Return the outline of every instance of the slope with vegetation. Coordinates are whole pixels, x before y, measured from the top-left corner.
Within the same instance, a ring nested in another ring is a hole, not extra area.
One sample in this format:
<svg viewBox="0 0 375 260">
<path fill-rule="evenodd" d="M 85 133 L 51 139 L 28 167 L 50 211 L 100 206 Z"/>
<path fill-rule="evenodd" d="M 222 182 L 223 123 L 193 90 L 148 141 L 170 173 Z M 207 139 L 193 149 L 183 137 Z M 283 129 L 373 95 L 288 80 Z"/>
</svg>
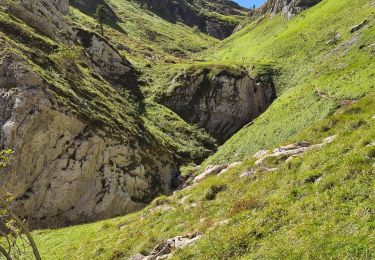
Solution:
<svg viewBox="0 0 375 260">
<path fill-rule="evenodd" d="M 314 258 L 346 258 L 371 259 L 375 257 L 374 202 L 375 129 L 374 84 L 374 3 L 368 0 L 350 1 L 326 0 L 288 21 L 277 14 L 272 20 L 263 16 L 215 47 L 202 54 L 201 58 L 217 64 L 237 63 L 256 74 L 264 66 L 273 68 L 277 73 L 274 78 L 278 99 L 253 124 L 241 130 L 220 147 L 217 153 L 206 160 L 200 170 L 193 167 L 192 172 L 200 173 L 209 164 L 241 161 L 223 174 L 207 177 L 192 186 L 177 192 L 172 196 L 159 198 L 143 210 L 126 216 L 100 222 L 57 230 L 42 230 L 34 233 L 44 255 L 51 258 L 102 259 L 126 259 L 138 253 L 149 255 L 155 246 L 170 238 L 195 233 L 203 236 L 193 244 L 173 252 L 172 259 L 193 259 Z M 268 160 L 260 167 L 253 156 L 259 149 L 269 149 L 302 141 L 317 145 L 296 157 L 278 157 Z M 334 136 L 327 145 L 319 145 L 325 138 Z M 363 26 L 355 27 L 365 19 Z"/>
<path fill-rule="evenodd" d="M 335 141 L 320 149 L 313 149 L 300 157 L 288 162 L 270 162 L 269 168 L 277 166 L 278 170 L 271 172 L 265 172 L 261 168 L 248 177 L 240 177 L 241 173 L 254 169 L 255 159 L 249 157 L 242 164 L 220 176 L 212 176 L 188 189 L 180 191 L 169 197 L 160 197 L 144 210 L 127 216 L 86 225 L 76 226 L 58 230 L 46 230 L 33 232 L 43 255 L 48 258 L 99 259 L 126 259 L 138 253 L 148 255 L 155 245 L 169 238 L 194 232 L 202 232 L 203 236 L 197 243 L 180 251 L 175 252 L 174 259 L 225 259 L 232 258 L 241 259 L 264 258 L 342 258 L 346 257 L 372 259 L 375 247 L 374 238 L 374 170 L 375 110 L 372 104 L 375 95 L 371 94 L 355 104 L 341 109 L 335 114 L 311 126 L 289 141 L 305 140 L 318 143 L 328 136 L 337 135 Z"/>
<path fill-rule="evenodd" d="M 344 258 L 375 259 L 375 178 L 375 115 L 374 98 L 375 59 L 374 0 L 325 0 L 289 20 L 276 13 L 250 16 L 247 26 L 221 42 L 177 21 L 168 22 L 138 1 L 99 0 L 90 2 L 74 0 L 66 17 L 70 26 L 89 31 L 98 39 L 101 32 L 100 22 L 104 23 L 104 42 L 115 49 L 135 67 L 134 73 L 142 86 L 138 98 L 134 98 L 134 89 L 113 87 L 84 57 L 74 61 L 73 72 L 60 65 L 66 58 L 76 56 L 66 46 L 33 31 L 23 22 L 0 10 L 0 43 L 8 48 L 1 56 L 0 64 L 6 64 L 5 53 L 16 53 L 26 59 L 26 64 L 46 81 L 45 90 L 67 108 L 73 109 L 73 115 L 107 133 L 106 138 L 115 138 L 115 146 L 120 145 L 117 134 L 139 142 L 140 150 L 152 150 L 140 160 L 149 168 L 186 164 L 181 170 L 188 180 L 183 188 L 168 196 L 160 196 L 142 210 L 123 216 L 92 223 L 57 229 L 37 230 L 33 233 L 43 259 L 128 259 L 135 255 L 139 258 L 169 255 L 173 259 L 308 259 Z M 266 111 L 230 138 L 198 167 L 188 162 L 199 163 L 216 149 L 215 140 L 203 130 L 189 124 L 159 102 L 174 91 L 189 88 L 179 79 L 193 79 L 208 67 L 206 78 L 213 81 L 223 70 L 229 69 L 234 77 L 222 79 L 224 83 L 233 81 L 240 74 L 250 75 L 256 84 L 266 80 L 275 88 L 277 98 Z M 116 154 L 98 175 L 104 175 L 102 186 L 107 189 L 108 172 L 131 171 L 128 175 L 135 178 L 124 185 L 143 184 L 137 180 L 142 169 L 133 163 L 112 171 L 121 162 L 122 155 Z M 152 190 L 145 194 L 136 189 L 131 197 L 136 202 L 148 202 L 159 193 L 160 179 L 150 178 Z M 186 1 L 218 16 L 229 14 L 216 9 L 223 1 Z M 89 152 L 72 152 L 70 148 L 60 159 L 76 160 L 82 154 L 93 159 Z M 101 22 L 95 13 L 99 4 L 105 7 L 108 17 Z M 91 127 L 88 133 L 79 139 L 92 140 Z M 120 202 L 114 199 L 110 205 L 117 209 Z M 0 85 L 8 93 L 13 87 Z M 238 19 L 235 13 L 229 16 L 230 21 Z M 18 33 L 10 36 L 9 26 Z M 269 1 L 270 5 L 287 1 Z M 154 161 L 163 156 L 160 160 L 163 166 Z M 81 49 L 75 53 L 86 53 Z"/>
<path fill-rule="evenodd" d="M 321 120 L 341 106 L 356 100 L 371 92 L 374 87 L 374 54 L 372 45 L 374 40 L 374 9 L 371 1 L 364 0 L 353 3 L 346 1 L 325 1 L 289 21 L 279 16 L 275 16 L 271 19 L 260 18 L 207 53 L 207 57 L 214 57 L 215 62 L 232 63 L 241 63 L 251 69 L 256 64 L 269 64 L 277 70 L 279 75 L 274 77 L 278 98 L 268 111 L 255 121 L 251 128 L 246 128 L 239 132 L 226 143 L 207 163 L 229 160 L 239 160 L 250 155 L 260 149 L 269 147 L 284 141 L 315 121 Z M 351 34 L 350 29 L 365 19 L 370 21 L 364 28 Z"/>
<path fill-rule="evenodd" d="M 231 1 L 221 0 L 212 1 L 198 0 L 159 1 L 155 0 L 137 0 L 141 5 L 142 7 L 146 8 L 170 22 L 174 23 L 181 22 L 219 39 L 223 39 L 229 36 L 240 22 L 246 15 L 248 10 Z"/>
</svg>

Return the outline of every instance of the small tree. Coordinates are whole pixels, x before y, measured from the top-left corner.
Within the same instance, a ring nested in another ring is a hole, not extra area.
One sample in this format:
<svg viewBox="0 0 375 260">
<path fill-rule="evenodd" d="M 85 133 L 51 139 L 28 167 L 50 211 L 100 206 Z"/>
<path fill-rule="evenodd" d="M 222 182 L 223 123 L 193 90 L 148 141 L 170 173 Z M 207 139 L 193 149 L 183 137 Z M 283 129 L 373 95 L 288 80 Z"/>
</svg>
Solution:
<svg viewBox="0 0 375 260">
<path fill-rule="evenodd" d="M 99 5 L 96 10 L 96 15 L 100 24 L 101 31 L 101 35 L 104 36 L 104 29 L 103 24 L 107 18 L 107 10 L 104 5 Z"/>
<path fill-rule="evenodd" d="M 41 258 L 35 242 L 32 237 L 30 232 L 25 223 L 16 216 L 12 211 L 12 205 L 13 197 L 9 194 L 0 194 L 0 259 L 2 255 L 6 260 L 19 259 L 33 259 L 40 260 Z M 5 151 L 0 151 L 0 170 L 5 167 L 6 167 L 9 160 L 9 156 L 13 153 L 10 149 Z"/>
</svg>

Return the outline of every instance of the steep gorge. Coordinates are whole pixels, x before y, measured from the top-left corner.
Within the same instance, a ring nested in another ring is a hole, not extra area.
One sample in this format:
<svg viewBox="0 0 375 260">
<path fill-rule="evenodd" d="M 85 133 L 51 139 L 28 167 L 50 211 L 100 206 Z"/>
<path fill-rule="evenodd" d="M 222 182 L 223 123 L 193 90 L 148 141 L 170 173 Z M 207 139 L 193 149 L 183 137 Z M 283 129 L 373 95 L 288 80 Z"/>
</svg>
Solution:
<svg viewBox="0 0 375 260">
<path fill-rule="evenodd" d="M 5 149 L 10 148 L 14 150 L 10 165 L 2 173 L 0 180 L 0 193 L 10 192 L 16 197 L 15 211 L 20 217 L 28 219 L 32 227 L 58 227 L 121 215 L 140 209 L 160 194 L 170 194 L 175 186 L 180 162 L 176 150 L 159 138 L 141 119 L 141 110 L 144 105 L 144 97 L 139 87 L 142 83 L 140 79 L 140 73 L 130 61 L 115 46 L 117 39 L 110 34 L 106 37 L 69 20 L 69 4 L 67 0 L 54 0 L 22 1 L 10 3 L 0 0 L 2 6 L 0 24 L 0 123 L 1 129 L 0 148 Z M 173 89 L 162 96 L 161 103 L 168 107 L 190 124 L 195 124 L 204 129 L 222 143 L 266 110 L 276 97 L 271 74 L 252 76 L 245 68 L 207 66 L 209 67 L 182 71 L 174 76 L 171 83 Z M 199 29 L 218 38 L 224 38 L 230 35 L 236 23 L 228 25 L 210 17 Z M 196 19 L 191 23 L 177 12 L 174 23 L 182 19 L 189 26 L 196 26 Z M 244 10 L 233 4 L 235 21 Z M 188 11 L 199 16 L 194 8 Z"/>
<path fill-rule="evenodd" d="M 26 7 L 0 8 L 0 200 L 6 191 L 15 194 L 14 212 L 31 225 L 33 236 L 43 259 L 179 259 L 330 259 L 345 258 L 362 259 L 375 258 L 374 208 L 375 144 L 375 33 L 374 0 L 323 0 L 320 4 L 310 0 L 270 0 L 261 8 L 251 12 L 239 31 L 222 41 L 185 24 L 181 16 L 171 20 L 136 0 L 71 0 L 68 7 L 66 0 L 35 0 L 31 9 L 28 1 L 0 1 L 4 3 L 18 3 Z M 155 4 L 188 5 L 196 15 L 208 14 L 238 20 L 234 5 L 228 0 L 159 0 Z M 7 169 L 2 166 L 2 149 L 13 150 Z M 105 20 L 101 22 L 95 11 L 100 3 L 108 12 Z M 13 10 L 36 10 L 36 14 L 23 16 Z M 69 8 L 59 10 L 60 4 Z"/>
</svg>

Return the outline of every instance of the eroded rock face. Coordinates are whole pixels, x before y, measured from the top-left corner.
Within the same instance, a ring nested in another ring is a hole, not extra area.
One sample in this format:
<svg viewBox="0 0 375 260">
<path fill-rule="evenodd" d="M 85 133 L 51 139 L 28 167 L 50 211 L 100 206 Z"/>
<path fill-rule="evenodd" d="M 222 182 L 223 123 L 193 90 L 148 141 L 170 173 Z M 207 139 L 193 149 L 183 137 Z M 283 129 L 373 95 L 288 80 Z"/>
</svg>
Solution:
<svg viewBox="0 0 375 260">
<path fill-rule="evenodd" d="M 85 48 L 85 50 L 89 57 L 88 63 L 102 76 L 113 85 L 116 87 L 126 87 L 135 89 L 137 85 L 137 76 L 135 71 L 131 64 L 124 58 L 118 52 L 109 42 L 99 35 L 93 32 L 87 31 L 81 28 L 73 28 L 76 41 Z"/>
<path fill-rule="evenodd" d="M 171 192 L 172 174 L 176 166 L 172 156 L 159 144 L 144 144 L 134 138 L 125 141 L 115 134 L 105 130 L 93 129 L 83 120 L 72 114 L 69 108 L 58 106 L 51 95 L 46 92 L 47 83 L 24 62 L 23 58 L 15 54 L 9 53 L 1 59 L 0 68 L 0 125 L 1 131 L 0 148 L 13 148 L 15 153 L 12 157 L 10 166 L 0 173 L 0 193 L 11 192 L 16 198 L 15 211 L 21 218 L 28 218 L 32 227 L 57 227 L 120 215 L 139 209 L 158 194 Z"/>
<path fill-rule="evenodd" d="M 200 127 L 205 128 L 207 132 L 211 133 L 219 142 L 223 142 L 231 136 L 238 130 L 264 112 L 274 99 L 275 95 L 274 89 L 272 83 L 262 83 L 252 78 L 244 71 L 237 72 L 223 71 L 213 76 L 211 75 L 209 70 L 204 70 L 199 73 L 189 73 L 183 72 L 173 80 L 173 84 L 180 84 L 173 91 L 162 98 L 162 102 L 178 114 L 189 123 L 196 124 Z"/>
<path fill-rule="evenodd" d="M 268 0 L 262 7 L 262 12 L 270 12 L 272 16 L 273 15 L 280 13 L 289 19 L 296 15 L 297 14 L 321 2 L 321 0 Z"/>
<path fill-rule="evenodd" d="M 68 13 L 69 7 L 69 0 L 20 0 L 10 4 L 4 0 L 0 0 L 0 5 L 6 5 L 9 12 L 40 32 L 55 40 L 64 40 L 69 38 L 71 31 L 64 17 Z"/>
</svg>

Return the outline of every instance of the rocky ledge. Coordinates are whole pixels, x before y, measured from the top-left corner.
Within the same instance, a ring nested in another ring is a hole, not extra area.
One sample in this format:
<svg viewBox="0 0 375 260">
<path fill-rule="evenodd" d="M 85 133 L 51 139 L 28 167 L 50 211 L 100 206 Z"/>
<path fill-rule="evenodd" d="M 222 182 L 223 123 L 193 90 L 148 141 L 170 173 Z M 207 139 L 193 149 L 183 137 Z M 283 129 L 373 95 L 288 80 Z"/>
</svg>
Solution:
<svg viewBox="0 0 375 260">
<path fill-rule="evenodd" d="M 263 13 L 270 12 L 272 16 L 278 13 L 280 13 L 285 17 L 289 19 L 301 12 L 321 2 L 321 0 L 268 0 L 261 8 L 261 12 Z"/>
</svg>

